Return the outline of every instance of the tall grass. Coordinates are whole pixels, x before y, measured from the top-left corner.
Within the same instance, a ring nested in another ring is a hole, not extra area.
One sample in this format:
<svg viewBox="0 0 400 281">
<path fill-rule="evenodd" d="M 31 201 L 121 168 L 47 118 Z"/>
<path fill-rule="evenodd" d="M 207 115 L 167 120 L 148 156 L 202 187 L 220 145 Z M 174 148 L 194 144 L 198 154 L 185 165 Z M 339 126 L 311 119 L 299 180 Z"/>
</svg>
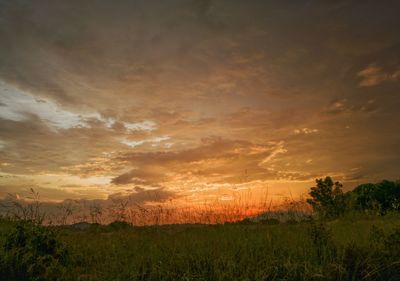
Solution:
<svg viewBox="0 0 400 281">
<path fill-rule="evenodd" d="M 304 200 L 285 200 L 279 205 L 273 205 L 269 199 L 254 203 L 238 199 L 230 204 L 213 203 L 178 208 L 172 204 L 139 205 L 120 200 L 105 208 L 91 203 L 83 211 L 70 203 L 59 206 L 57 216 L 45 213 L 46 206 L 32 189 L 34 195 L 28 200 L 10 201 L 5 217 L 0 218 L 0 276 L 5 280 L 203 280 L 400 280 L 400 213 L 393 213 L 383 216 L 354 212 L 332 221 L 315 220 Z M 94 223 L 84 230 L 64 225 L 82 221 Z M 103 225 L 115 221 L 107 226 Z"/>
<path fill-rule="evenodd" d="M 9 268 L 10 264 L 4 255 L 15 256 L 18 252 L 20 257 L 34 257 L 38 260 L 49 260 L 47 271 L 31 260 L 36 271 L 27 272 L 27 267 L 18 267 L 16 263 L 11 264 L 15 270 L 20 270 L 21 276 L 28 276 L 28 279 L 5 279 L 9 280 L 400 280 L 400 243 L 399 214 L 390 217 L 360 218 L 356 223 L 351 220 L 342 219 L 330 222 L 312 221 L 297 223 L 282 223 L 275 225 L 255 224 L 179 225 L 149 226 L 116 228 L 112 226 L 93 225 L 90 229 L 82 230 L 58 226 L 47 227 L 35 226 L 24 226 L 29 247 L 4 247 L 16 239 L 9 233 L 14 233 L 21 223 L 3 221 L 0 225 L 0 243 L 3 250 L 0 255 L 0 271 Z M 38 251 L 37 245 L 47 244 L 56 238 L 57 246 L 49 252 Z M 64 263 L 53 262 L 61 253 Z M 55 279 L 42 279 L 48 275 Z"/>
<path fill-rule="evenodd" d="M 138 204 L 129 198 L 112 200 L 111 204 L 107 205 L 101 204 L 95 201 L 86 201 L 82 204 L 74 204 L 72 200 L 57 204 L 41 202 L 39 194 L 32 189 L 32 196 L 25 198 L 18 198 L 10 196 L 7 205 L 0 206 L 0 214 L 10 219 L 34 221 L 39 224 L 43 223 L 47 225 L 63 225 L 84 222 L 100 224 L 108 224 L 114 221 L 122 221 L 136 226 L 174 224 L 222 224 L 228 222 L 235 222 L 250 218 L 255 221 L 271 219 L 276 219 L 280 221 L 299 221 L 311 215 L 311 209 L 304 199 L 295 200 L 287 198 L 278 204 L 268 198 L 268 192 L 258 200 L 249 200 L 240 196 L 235 196 L 233 200 L 229 202 L 214 201 L 197 204 L 178 205 L 172 201 L 157 203 Z"/>
</svg>

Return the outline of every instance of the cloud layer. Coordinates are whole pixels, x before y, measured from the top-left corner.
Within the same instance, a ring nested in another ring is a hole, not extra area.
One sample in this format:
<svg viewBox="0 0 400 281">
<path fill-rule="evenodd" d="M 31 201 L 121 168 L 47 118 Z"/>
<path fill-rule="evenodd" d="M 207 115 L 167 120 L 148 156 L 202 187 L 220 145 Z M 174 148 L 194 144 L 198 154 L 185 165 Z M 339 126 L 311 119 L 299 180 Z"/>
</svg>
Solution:
<svg viewBox="0 0 400 281">
<path fill-rule="evenodd" d="M 185 196 L 194 202 L 220 191 L 247 188 L 265 189 L 274 184 L 276 194 L 285 192 L 279 182 L 288 187 L 301 183 L 306 186 L 317 176 L 331 175 L 352 185 L 357 182 L 399 177 L 400 135 L 398 128 L 400 99 L 399 4 L 395 1 L 378 2 L 374 1 L 261 1 L 253 2 L 231 1 L 94 1 L 15 0 L 0 2 L 0 197 L 12 192 L 24 194 L 29 186 L 41 188 L 44 196 L 48 200 L 105 198 L 138 187 L 146 190 L 159 189 L 178 199 Z"/>
</svg>

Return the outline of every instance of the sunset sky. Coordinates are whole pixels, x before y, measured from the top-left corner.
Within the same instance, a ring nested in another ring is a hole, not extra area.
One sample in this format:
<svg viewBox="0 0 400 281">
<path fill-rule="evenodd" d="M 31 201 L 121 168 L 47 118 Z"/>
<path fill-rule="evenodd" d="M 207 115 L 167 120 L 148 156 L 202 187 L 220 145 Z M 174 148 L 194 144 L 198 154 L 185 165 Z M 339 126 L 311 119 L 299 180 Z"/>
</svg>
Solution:
<svg viewBox="0 0 400 281">
<path fill-rule="evenodd" d="M 0 199 L 10 194 L 24 198 L 32 187 L 39 192 L 42 200 L 61 202 L 66 199 L 107 199 L 127 196 L 141 204 L 170 201 L 193 204 L 216 200 L 227 201 L 248 192 L 260 196 L 265 193 L 276 199 L 305 194 L 316 178 L 330 175 L 350 188 L 361 182 L 400 179 L 400 1 L 305 0 L 289 1 L 174 1 L 156 1 L 0 0 Z"/>
</svg>

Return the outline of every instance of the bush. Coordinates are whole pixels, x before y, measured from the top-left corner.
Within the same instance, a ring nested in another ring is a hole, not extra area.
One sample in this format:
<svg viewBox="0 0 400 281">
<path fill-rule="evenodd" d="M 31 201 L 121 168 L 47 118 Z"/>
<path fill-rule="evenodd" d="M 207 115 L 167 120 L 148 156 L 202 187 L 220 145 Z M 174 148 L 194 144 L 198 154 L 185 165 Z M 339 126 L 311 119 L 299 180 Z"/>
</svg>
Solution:
<svg viewBox="0 0 400 281">
<path fill-rule="evenodd" d="M 4 280 L 63 280 L 62 278 L 67 260 L 68 254 L 65 248 L 58 242 L 54 233 L 49 228 L 40 226 L 27 222 L 19 222 L 15 227 L 5 238 L 2 251 L 0 258 L 0 274 Z"/>
</svg>

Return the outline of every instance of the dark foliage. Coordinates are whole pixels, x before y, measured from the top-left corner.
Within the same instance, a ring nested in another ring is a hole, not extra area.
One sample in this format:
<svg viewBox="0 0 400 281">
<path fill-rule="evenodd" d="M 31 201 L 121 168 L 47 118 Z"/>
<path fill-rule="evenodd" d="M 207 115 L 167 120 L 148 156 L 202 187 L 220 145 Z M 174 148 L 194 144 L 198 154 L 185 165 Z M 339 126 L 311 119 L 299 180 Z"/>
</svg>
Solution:
<svg viewBox="0 0 400 281">
<path fill-rule="evenodd" d="M 131 228 L 132 226 L 131 224 L 125 221 L 114 221 L 108 225 L 108 227 L 114 230 L 119 230 Z"/>
<path fill-rule="evenodd" d="M 334 182 L 329 176 L 324 179 L 316 179 L 316 187 L 311 187 L 309 194 L 311 198 L 306 200 L 312 207 L 315 212 L 322 218 L 329 219 L 336 218 L 344 214 L 348 211 L 359 211 L 377 213 L 383 215 L 391 211 L 400 211 L 400 181 L 391 181 L 385 180 L 375 184 L 372 183 L 362 184 L 358 186 L 353 190 L 343 194 L 342 188 L 342 184 L 338 182 Z"/>
<path fill-rule="evenodd" d="M 339 216 L 344 213 L 346 208 L 345 197 L 342 190 L 342 184 L 338 182 L 333 182 L 332 177 L 327 177 L 324 179 L 316 179 L 316 186 L 311 188 L 310 194 L 311 198 L 307 200 L 307 201 L 320 216 L 324 218 L 334 218 Z"/>
<path fill-rule="evenodd" d="M 0 255 L 0 276 L 6 280 L 63 280 L 61 276 L 65 276 L 65 266 L 68 260 L 68 253 L 56 238 L 55 233 L 49 228 L 36 225 L 29 222 L 21 221 L 15 227 L 5 238 L 2 248 L 2 255 Z"/>
<path fill-rule="evenodd" d="M 319 262 L 322 263 L 328 260 L 332 260 L 336 255 L 336 248 L 334 243 L 332 239 L 332 234 L 330 229 L 326 225 L 326 224 L 321 221 L 317 222 L 312 222 L 310 232 L 310 236 Z"/>
<path fill-rule="evenodd" d="M 389 211 L 400 211 L 400 182 L 398 181 L 396 182 L 385 180 L 381 182 L 376 184 L 369 183 L 360 185 L 351 192 L 355 195 L 355 204 L 356 208 L 362 210 L 366 210 L 377 211 L 383 214 L 387 213 Z"/>
<path fill-rule="evenodd" d="M 283 223 L 273 217 L 260 220 L 245 219 L 239 222 L 210 226 L 203 225 L 136 227 L 122 221 L 116 221 L 106 226 L 97 224 L 79 223 L 69 227 L 45 227 L 32 222 L 0 220 L 0 280 L 180 280 L 372 280 L 400 280 L 400 228 L 396 227 L 399 217 L 399 182 L 384 181 L 376 184 L 364 184 L 349 192 L 343 193 L 341 184 L 328 178 L 316 180 L 316 186 L 311 189 L 309 203 L 319 215 L 317 221 L 313 215 L 305 221 L 290 219 Z M 356 218 L 366 218 L 355 223 L 339 216 L 358 209 Z M 379 215 L 360 214 L 371 211 Z M 356 231 L 363 225 L 365 231 Z M 392 213 L 384 217 L 378 214 Z M 373 224 L 368 219 L 374 218 Z"/>
<path fill-rule="evenodd" d="M 275 225 L 280 224 L 280 220 L 273 218 L 265 218 L 267 219 L 263 219 L 259 221 L 259 223 L 264 224 L 271 225 Z"/>
</svg>

